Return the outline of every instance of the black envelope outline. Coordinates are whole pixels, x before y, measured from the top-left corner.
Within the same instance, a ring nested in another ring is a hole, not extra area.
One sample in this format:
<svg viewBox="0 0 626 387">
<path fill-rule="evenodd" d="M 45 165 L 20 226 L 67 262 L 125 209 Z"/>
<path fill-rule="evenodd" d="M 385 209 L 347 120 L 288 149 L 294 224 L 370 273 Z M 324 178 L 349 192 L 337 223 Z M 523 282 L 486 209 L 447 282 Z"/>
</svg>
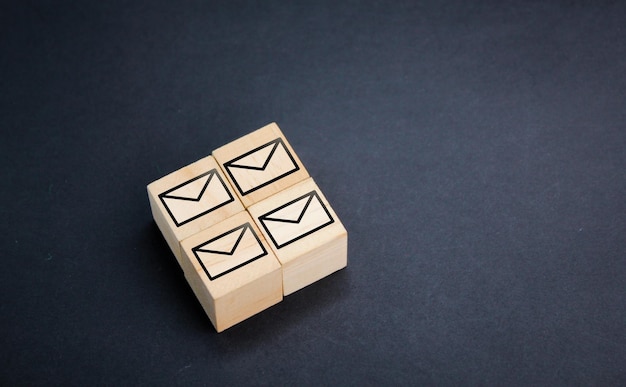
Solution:
<svg viewBox="0 0 626 387">
<path fill-rule="evenodd" d="M 203 269 L 208 278 L 212 281 L 244 266 L 268 254 L 267 251 L 261 242 L 259 237 L 254 231 L 249 222 L 246 223 L 222 234 L 193 248 L 192 251 Z M 247 229 L 250 231 L 257 241 L 263 252 L 257 256 L 253 257 L 246 261 L 214 276 L 211 275 L 199 256 L 198 252 L 204 252 L 224 255 L 233 256 Z M 228 252 L 202 249 L 202 247 L 222 238 L 241 229 L 241 232 L 231 251 Z"/>
<path fill-rule="evenodd" d="M 234 201 L 234 198 L 224 181 L 220 176 L 216 168 L 211 170 L 193 178 L 174 187 L 158 195 L 167 212 L 177 227 L 179 227 L 192 221 L 217 209 Z M 172 199 L 191 201 L 199 202 L 203 196 L 209 184 L 214 177 L 217 177 L 229 197 L 229 199 L 192 217 L 181 222 L 178 222 L 170 209 L 165 202 L 164 197 Z M 172 192 L 205 176 L 209 175 L 211 174 L 198 196 L 195 198 L 189 198 L 177 196 L 171 196 L 167 194 Z"/>
<path fill-rule="evenodd" d="M 275 246 L 279 249 L 299 240 L 321 229 L 334 222 L 334 220 L 326 206 L 324 204 L 317 192 L 314 190 L 289 202 L 269 212 L 258 217 L 258 219 L 261 225 L 267 233 Z M 264 222 L 264 221 L 269 220 L 276 222 L 290 223 L 295 224 L 299 223 L 302 219 L 311 202 L 314 197 L 318 200 L 329 219 L 328 221 L 305 233 L 297 236 L 279 245 Z M 294 220 L 275 218 L 270 217 L 272 214 L 301 200 L 303 200 L 308 197 L 307 202 L 299 215 L 298 219 Z"/>
<path fill-rule="evenodd" d="M 225 170 L 229 175 L 235 186 L 242 196 L 244 196 L 268 185 L 288 175 L 296 172 L 300 169 L 293 156 L 289 151 L 282 139 L 280 137 L 245 153 L 223 164 Z M 252 188 L 244 192 L 230 170 L 230 168 L 248 169 L 251 170 L 263 171 L 271 161 L 272 157 L 279 145 L 281 145 L 287 154 L 293 164 L 294 167 L 280 175 L 275 177 L 270 180 Z M 236 164 L 239 160 L 262 149 L 271 145 L 274 144 L 274 145 L 263 165 L 260 167 L 241 165 Z"/>
</svg>

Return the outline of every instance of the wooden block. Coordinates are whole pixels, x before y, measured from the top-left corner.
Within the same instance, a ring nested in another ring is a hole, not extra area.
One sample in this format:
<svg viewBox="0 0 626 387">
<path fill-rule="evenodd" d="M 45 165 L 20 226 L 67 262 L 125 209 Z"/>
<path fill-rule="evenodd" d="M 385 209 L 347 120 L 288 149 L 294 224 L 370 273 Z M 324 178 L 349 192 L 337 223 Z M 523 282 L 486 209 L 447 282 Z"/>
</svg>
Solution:
<svg viewBox="0 0 626 387">
<path fill-rule="evenodd" d="M 240 138 L 215 150 L 213 155 L 222 168 L 238 196 L 246 208 L 309 177 L 308 173 L 275 122 Z"/>
<path fill-rule="evenodd" d="M 182 241 L 181 244 L 185 275 L 194 292 L 217 331 L 220 332 L 277 303 L 282 300 L 282 276 L 279 263 L 248 212 L 243 211 Z"/>
<path fill-rule="evenodd" d="M 312 177 L 251 206 L 248 210 L 258 225 L 282 266 L 284 295 L 290 294 L 346 266 L 347 262 L 347 232 Z"/>
<path fill-rule="evenodd" d="M 148 185 L 147 189 L 152 212 L 154 219 L 178 261 L 181 265 L 180 241 L 229 217 L 240 212 L 244 209 L 227 182 L 220 168 L 212 156 L 208 156 L 168 175 Z"/>
</svg>

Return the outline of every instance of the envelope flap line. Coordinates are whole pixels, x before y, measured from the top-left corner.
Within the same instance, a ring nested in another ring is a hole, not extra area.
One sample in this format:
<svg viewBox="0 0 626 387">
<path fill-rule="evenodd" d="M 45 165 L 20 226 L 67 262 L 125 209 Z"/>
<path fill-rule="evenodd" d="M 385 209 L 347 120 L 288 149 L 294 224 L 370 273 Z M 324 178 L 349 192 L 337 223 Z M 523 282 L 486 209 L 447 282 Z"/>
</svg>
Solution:
<svg viewBox="0 0 626 387">
<path fill-rule="evenodd" d="M 211 181 L 216 173 L 215 169 L 211 170 L 213 171 L 208 172 L 209 177 L 201 190 L 197 196 L 198 197 L 187 197 L 172 195 L 168 195 L 166 191 L 166 193 L 161 194 L 162 197 L 167 198 L 180 200 L 193 201 L 198 202 L 203 196 Z M 167 192 L 169 192 L 173 191 L 200 178 L 207 175 L 205 174 L 200 176 L 176 187 Z"/>
<path fill-rule="evenodd" d="M 193 251 L 196 252 L 202 252 L 216 254 L 229 255 L 233 255 L 242 239 L 247 229 L 249 229 L 252 231 L 251 227 L 249 223 L 245 223 L 245 224 L 223 234 L 201 245 L 194 248 Z M 235 243 L 230 251 L 222 251 L 207 249 L 203 249 L 202 247 L 210 244 L 230 234 L 235 232 L 240 229 L 242 229 Z"/>
<path fill-rule="evenodd" d="M 313 198 L 316 197 L 319 201 L 319 197 L 315 191 L 311 191 L 311 192 L 284 205 L 278 208 L 267 214 L 260 217 L 259 219 L 280 222 L 296 224 L 300 223 L 310 204 Z M 270 216 L 270 215 L 303 199 L 309 196 L 306 203 L 301 212 L 296 220 L 288 219 L 275 218 Z"/>
<path fill-rule="evenodd" d="M 274 153 L 278 147 L 278 145 L 283 143 L 281 138 L 279 138 L 264 145 L 246 153 L 224 164 L 227 167 L 234 167 L 244 169 L 257 170 L 261 171 L 265 169 L 270 162 Z M 238 161 L 272 144 L 274 144 L 270 152 L 264 162 L 262 166 L 256 166 L 237 164 L 237 160 Z"/>
</svg>

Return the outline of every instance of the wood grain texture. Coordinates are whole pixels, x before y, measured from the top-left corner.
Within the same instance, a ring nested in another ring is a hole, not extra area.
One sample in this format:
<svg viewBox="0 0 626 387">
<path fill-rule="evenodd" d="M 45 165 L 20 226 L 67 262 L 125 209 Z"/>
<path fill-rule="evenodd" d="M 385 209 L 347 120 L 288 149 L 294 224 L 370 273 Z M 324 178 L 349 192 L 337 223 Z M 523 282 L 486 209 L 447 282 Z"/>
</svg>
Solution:
<svg viewBox="0 0 626 387">
<path fill-rule="evenodd" d="M 235 214 L 240 212 L 244 209 L 231 188 L 218 165 L 211 155 L 167 175 L 149 184 L 147 190 L 153 217 L 176 258 L 181 265 L 180 241 Z"/>
<path fill-rule="evenodd" d="M 282 274 L 279 262 L 247 211 L 243 211 L 186 239 L 181 242 L 183 269 L 187 280 L 218 333 L 281 301 L 283 296 L 282 287 Z"/>
<path fill-rule="evenodd" d="M 347 266 L 347 232 L 334 211 L 311 177 L 252 206 L 248 210 L 281 263 L 283 272 L 283 294 L 288 295 L 342 268 Z"/>
<path fill-rule="evenodd" d="M 266 126 L 240 138 L 213 151 L 213 155 L 219 164 L 244 206 L 248 207 L 309 177 L 308 173 L 291 146 L 276 123 L 272 123 Z"/>
</svg>

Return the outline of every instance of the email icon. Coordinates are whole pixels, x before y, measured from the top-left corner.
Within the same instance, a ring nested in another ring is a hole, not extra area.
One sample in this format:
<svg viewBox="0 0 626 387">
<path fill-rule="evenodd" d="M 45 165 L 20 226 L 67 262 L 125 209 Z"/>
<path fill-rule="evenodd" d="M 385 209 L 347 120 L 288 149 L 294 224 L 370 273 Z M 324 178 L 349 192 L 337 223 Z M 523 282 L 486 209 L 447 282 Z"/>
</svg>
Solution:
<svg viewBox="0 0 626 387">
<path fill-rule="evenodd" d="M 268 185 L 277 180 L 298 171 L 300 169 L 294 157 L 289 151 L 280 137 L 229 161 L 223 164 L 234 184 L 242 196 L 248 194 Z"/>
<path fill-rule="evenodd" d="M 163 205 L 175 224 L 179 227 L 223 206 L 234 201 L 233 196 L 220 176 L 215 168 L 158 195 Z"/>
<path fill-rule="evenodd" d="M 335 222 L 329 211 L 323 203 L 318 193 L 314 190 L 275 209 L 257 218 L 278 250 L 279 249 L 301 239 Z"/>
<path fill-rule="evenodd" d="M 204 271 L 211 281 L 242 267 L 268 254 L 267 251 L 254 231 L 250 223 L 246 223 L 214 238 L 196 247 L 192 248 L 193 253 L 202 267 Z"/>
</svg>

